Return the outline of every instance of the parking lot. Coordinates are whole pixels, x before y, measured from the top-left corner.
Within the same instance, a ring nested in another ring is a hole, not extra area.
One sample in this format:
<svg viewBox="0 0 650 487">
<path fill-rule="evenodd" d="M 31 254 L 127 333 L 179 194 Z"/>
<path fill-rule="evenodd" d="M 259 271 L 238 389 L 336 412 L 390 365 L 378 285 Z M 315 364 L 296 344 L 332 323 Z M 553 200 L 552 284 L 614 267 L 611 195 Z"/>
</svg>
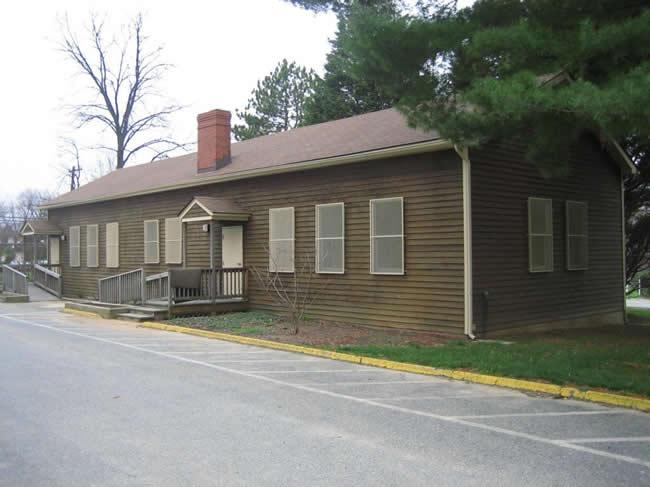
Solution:
<svg viewBox="0 0 650 487">
<path fill-rule="evenodd" d="M 196 485 L 329 485 L 333 482 L 392 485 L 650 485 L 650 414 L 578 401 L 528 395 L 511 390 L 375 368 L 303 355 L 142 328 L 131 324 L 60 314 L 59 303 L 0 306 L 0 411 L 0 431 L 0 485 Z"/>
</svg>

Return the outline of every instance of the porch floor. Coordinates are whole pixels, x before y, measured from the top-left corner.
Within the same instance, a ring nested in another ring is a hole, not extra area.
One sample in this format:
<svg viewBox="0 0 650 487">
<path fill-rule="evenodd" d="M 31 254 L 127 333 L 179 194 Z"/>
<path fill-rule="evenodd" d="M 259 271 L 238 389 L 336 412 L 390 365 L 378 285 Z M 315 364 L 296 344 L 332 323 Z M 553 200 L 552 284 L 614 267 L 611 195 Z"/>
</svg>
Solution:
<svg viewBox="0 0 650 487">
<path fill-rule="evenodd" d="M 52 301 L 59 301 L 59 298 L 47 292 L 31 282 L 28 285 L 28 294 L 31 302 Z"/>
</svg>

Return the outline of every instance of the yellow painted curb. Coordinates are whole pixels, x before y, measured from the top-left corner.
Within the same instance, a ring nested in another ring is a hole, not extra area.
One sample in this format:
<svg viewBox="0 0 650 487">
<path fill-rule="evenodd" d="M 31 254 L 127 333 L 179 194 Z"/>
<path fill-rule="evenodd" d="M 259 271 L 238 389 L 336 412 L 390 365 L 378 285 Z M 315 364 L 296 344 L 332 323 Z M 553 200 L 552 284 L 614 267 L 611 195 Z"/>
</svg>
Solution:
<svg viewBox="0 0 650 487">
<path fill-rule="evenodd" d="M 490 385 L 531 392 L 536 392 L 636 409 L 643 411 L 650 411 L 650 400 L 634 397 L 596 391 L 582 391 L 576 388 L 525 380 L 481 374 L 456 370 L 438 368 L 342 353 L 248 337 L 164 324 L 153 322 L 142 322 L 139 326 L 153 329 L 176 332 L 250 345 L 300 353 L 332 359 L 356 363 L 393 370 L 435 376 L 441 376 L 457 380 Z"/>
<path fill-rule="evenodd" d="M 103 319 L 104 318 L 100 315 L 96 313 L 78 310 L 72 309 L 67 309 L 63 308 L 60 312 L 81 316 L 86 317 Z"/>
</svg>

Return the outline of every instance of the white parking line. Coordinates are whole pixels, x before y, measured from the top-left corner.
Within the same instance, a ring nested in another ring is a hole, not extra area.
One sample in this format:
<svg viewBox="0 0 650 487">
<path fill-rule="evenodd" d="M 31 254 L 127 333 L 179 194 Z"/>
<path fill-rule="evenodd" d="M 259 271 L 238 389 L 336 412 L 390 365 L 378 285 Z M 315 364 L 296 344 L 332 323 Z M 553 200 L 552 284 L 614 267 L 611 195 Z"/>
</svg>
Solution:
<svg viewBox="0 0 650 487">
<path fill-rule="evenodd" d="M 320 386 L 324 385 L 331 386 L 347 386 L 370 385 L 382 385 L 405 384 L 419 384 L 442 385 L 447 385 L 450 383 L 441 381 L 439 382 L 434 379 L 428 380 L 411 380 L 379 381 L 370 381 L 330 382 L 326 384 L 316 382 L 310 383 L 305 383 L 302 385 L 313 386 Z"/>
<path fill-rule="evenodd" d="M 242 351 L 219 351 L 207 350 L 205 351 L 190 351 L 176 352 L 174 353 L 189 354 L 212 354 L 233 355 L 256 354 L 260 354 L 279 353 L 275 350 L 264 350 Z"/>
<path fill-rule="evenodd" d="M 251 370 L 245 371 L 249 373 L 268 374 L 292 374 L 325 373 L 361 373 L 374 372 L 373 370 L 345 369 L 321 369 L 317 370 Z"/>
<path fill-rule="evenodd" d="M 259 363 L 272 363 L 279 362 L 277 363 L 288 362 L 294 363 L 297 362 L 312 362 L 317 361 L 319 359 L 305 358 L 303 359 L 251 359 L 247 360 L 239 359 L 213 360 L 210 361 L 210 363 L 246 363 L 250 364 Z"/>
<path fill-rule="evenodd" d="M 596 410 L 592 411 L 579 411 L 557 412 L 520 413 L 484 415 L 467 415 L 453 416 L 454 418 L 473 419 L 507 418 L 512 417 L 535 417 L 558 416 L 569 416 L 615 414 L 636 414 L 632 411 L 618 410 Z"/>
<path fill-rule="evenodd" d="M 650 442 L 650 436 L 644 436 L 640 437 L 623 437 L 601 438 L 587 438 L 571 439 L 555 440 L 559 442 L 572 443 L 574 444 L 579 443 L 605 443 L 628 442 Z"/>
<path fill-rule="evenodd" d="M 412 396 L 390 397 L 385 397 L 365 398 L 372 401 L 398 401 L 421 400 L 428 400 L 461 399 L 478 399 L 495 398 L 512 397 L 516 394 L 508 393 L 477 394 L 470 391 L 469 392 L 457 395 L 439 396 Z M 464 418 L 464 416 L 448 416 L 455 418 Z"/>
<path fill-rule="evenodd" d="M 346 400 L 357 403 L 411 415 L 424 417 L 492 432 L 508 436 L 583 452 L 628 463 L 650 467 L 650 461 L 591 448 L 561 440 L 555 440 L 495 426 L 472 422 L 461 418 L 456 418 L 379 402 L 349 395 L 307 386 L 257 374 L 256 372 L 239 370 L 175 355 L 169 353 L 148 349 L 74 332 L 62 330 L 54 326 L 46 325 L 6 316 L 1 314 L 0 316 L 10 320 L 29 325 L 52 330 L 56 332 L 74 335 L 101 342 L 108 343 L 130 349 L 191 364 L 197 365 L 236 375 L 325 396 Z"/>
</svg>

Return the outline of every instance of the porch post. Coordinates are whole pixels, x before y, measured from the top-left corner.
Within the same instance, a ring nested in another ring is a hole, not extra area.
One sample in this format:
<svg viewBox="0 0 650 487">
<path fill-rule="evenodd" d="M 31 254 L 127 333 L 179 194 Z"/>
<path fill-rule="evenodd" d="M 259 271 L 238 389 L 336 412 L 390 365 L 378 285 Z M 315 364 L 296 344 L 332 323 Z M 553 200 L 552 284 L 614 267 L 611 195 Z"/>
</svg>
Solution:
<svg viewBox="0 0 650 487">
<path fill-rule="evenodd" d="M 32 234 L 33 243 L 33 247 L 32 266 L 32 279 L 33 279 L 35 271 L 36 260 L 37 244 L 36 234 L 34 234 L 33 236 Z"/>
<path fill-rule="evenodd" d="M 216 263 L 215 246 L 215 242 L 214 221 L 210 220 L 210 253 L 211 275 L 211 298 L 213 303 L 215 303 L 217 294 L 216 289 Z"/>
</svg>

